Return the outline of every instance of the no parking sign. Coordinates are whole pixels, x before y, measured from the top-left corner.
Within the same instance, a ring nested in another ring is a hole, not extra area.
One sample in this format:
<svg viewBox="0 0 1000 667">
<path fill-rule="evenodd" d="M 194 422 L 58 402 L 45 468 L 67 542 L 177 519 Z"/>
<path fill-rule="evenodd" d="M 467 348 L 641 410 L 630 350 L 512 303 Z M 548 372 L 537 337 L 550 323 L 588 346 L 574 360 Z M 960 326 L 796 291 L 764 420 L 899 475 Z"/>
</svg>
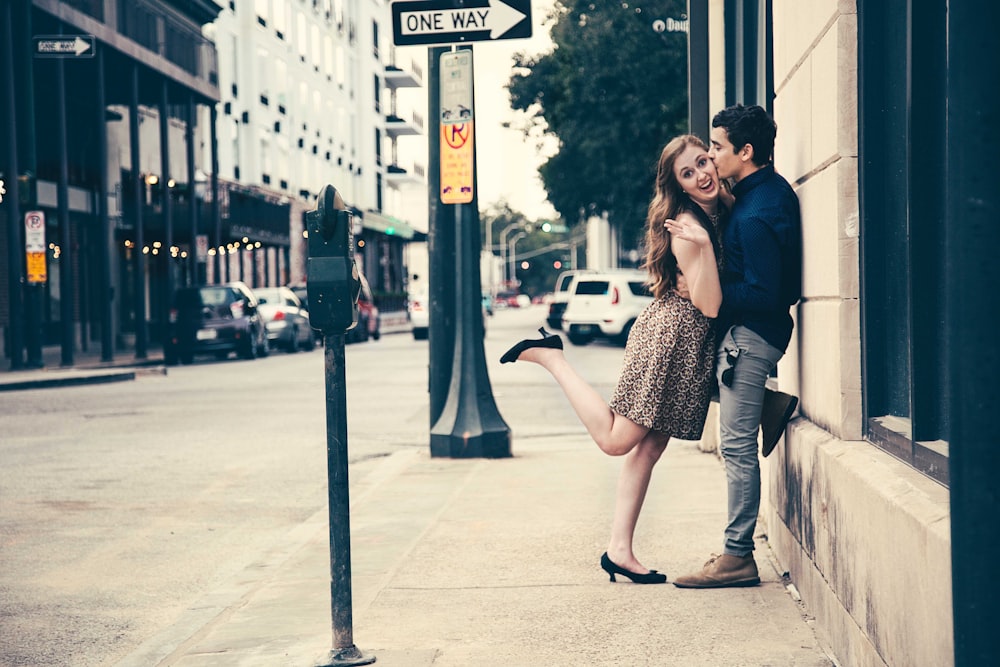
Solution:
<svg viewBox="0 0 1000 667">
<path fill-rule="evenodd" d="M 32 283 L 45 283 L 47 279 L 45 229 L 45 215 L 43 211 L 26 211 L 25 216 L 25 245 L 27 264 L 27 282 Z"/>
</svg>

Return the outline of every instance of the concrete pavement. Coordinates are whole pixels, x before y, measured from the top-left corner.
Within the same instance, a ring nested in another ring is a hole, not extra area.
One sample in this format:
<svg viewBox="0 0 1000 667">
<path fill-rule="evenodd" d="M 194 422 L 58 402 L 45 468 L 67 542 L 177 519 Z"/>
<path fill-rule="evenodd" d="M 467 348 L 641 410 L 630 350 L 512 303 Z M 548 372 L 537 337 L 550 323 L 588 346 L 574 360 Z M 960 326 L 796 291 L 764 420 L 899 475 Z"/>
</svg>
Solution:
<svg viewBox="0 0 1000 667">
<path fill-rule="evenodd" d="M 351 498 L 354 643 L 386 667 L 555 666 L 764 666 L 816 666 L 837 664 L 824 648 L 790 582 L 778 571 L 762 534 L 756 551 L 763 584 L 752 589 L 693 590 L 610 582 L 597 561 L 605 549 L 620 461 L 601 454 L 583 430 L 566 417 L 568 406 L 556 387 L 541 376 L 508 366 L 490 368 L 495 390 L 502 376 L 502 413 L 513 432 L 513 458 L 495 460 L 432 459 L 426 448 L 410 449 L 351 467 Z M 119 667 L 304 666 L 322 664 L 332 646 L 327 515 L 325 510 L 289 530 L 286 539 L 222 586 L 210 592 L 119 663 Z M 697 568 L 720 546 L 726 506 L 724 470 L 716 456 L 699 451 L 695 443 L 673 442 L 655 472 L 638 529 L 636 547 L 640 559 L 672 577 Z M 103 369 L 63 369 L 59 372 L 97 375 L 116 371 Z M 0 373 L 1 385 L 14 373 Z"/>
</svg>

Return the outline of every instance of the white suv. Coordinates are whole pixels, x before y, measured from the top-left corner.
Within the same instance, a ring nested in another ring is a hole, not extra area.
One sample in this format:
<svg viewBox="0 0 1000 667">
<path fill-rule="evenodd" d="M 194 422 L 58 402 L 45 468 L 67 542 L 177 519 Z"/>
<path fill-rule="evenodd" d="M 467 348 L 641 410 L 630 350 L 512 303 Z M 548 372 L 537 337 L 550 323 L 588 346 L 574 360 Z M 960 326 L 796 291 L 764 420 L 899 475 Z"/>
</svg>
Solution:
<svg viewBox="0 0 1000 667">
<path fill-rule="evenodd" d="M 612 270 L 602 272 L 586 273 L 575 276 L 569 289 L 570 297 L 562 319 L 563 328 L 572 344 L 585 345 L 598 336 L 610 338 L 621 344 L 626 342 L 633 323 L 640 313 L 653 299 L 646 285 L 647 273 L 635 270 Z"/>
<path fill-rule="evenodd" d="M 578 269 L 564 271 L 558 275 L 553 293 L 552 300 L 549 305 L 549 311 L 546 320 L 547 325 L 553 329 L 562 329 L 562 318 L 569 300 L 572 283 L 574 277 L 583 273 L 595 273 L 595 271 L 586 269 Z"/>
</svg>

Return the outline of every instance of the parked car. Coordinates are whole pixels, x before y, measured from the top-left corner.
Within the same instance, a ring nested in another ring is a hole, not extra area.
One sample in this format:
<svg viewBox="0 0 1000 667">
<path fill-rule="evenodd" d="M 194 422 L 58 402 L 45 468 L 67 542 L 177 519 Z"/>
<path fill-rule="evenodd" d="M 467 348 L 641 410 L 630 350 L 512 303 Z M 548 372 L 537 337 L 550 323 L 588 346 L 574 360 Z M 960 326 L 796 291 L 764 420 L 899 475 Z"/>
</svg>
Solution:
<svg viewBox="0 0 1000 667">
<path fill-rule="evenodd" d="M 358 300 L 358 321 L 355 327 L 347 331 L 345 343 L 364 342 L 369 339 L 380 340 L 380 313 L 374 302 L 374 298 L 368 282 L 363 274 L 359 274 L 361 281 L 361 288 Z"/>
<path fill-rule="evenodd" d="M 292 354 L 300 350 L 312 350 L 315 346 L 315 338 L 309 322 L 308 312 L 293 291 L 287 287 L 268 287 L 253 289 L 258 301 L 258 311 L 264 322 L 269 344 L 272 349 L 281 348 Z"/>
<path fill-rule="evenodd" d="M 300 301 L 304 310 L 309 311 L 308 295 L 307 286 L 305 283 L 295 283 L 287 285 Z M 314 340 L 317 345 L 323 345 L 323 332 L 316 329 L 312 329 Z"/>
<path fill-rule="evenodd" d="M 513 308 L 521 307 L 518 301 L 518 291 L 501 291 L 497 293 L 494 299 L 494 309 Z"/>
<path fill-rule="evenodd" d="M 549 307 L 546 323 L 550 329 L 562 329 L 562 320 L 570 295 L 569 290 L 574 277 L 583 273 L 594 273 L 594 270 L 582 269 L 562 271 L 557 277 Z"/>
<path fill-rule="evenodd" d="M 646 286 L 647 273 L 628 269 L 604 272 L 582 273 L 574 277 L 569 289 L 570 295 L 562 320 L 563 326 L 571 343 L 578 345 L 585 345 L 597 337 L 605 337 L 622 344 L 626 342 L 633 323 L 639 314 L 654 299 Z"/>
<path fill-rule="evenodd" d="M 421 289 L 409 295 L 407 307 L 410 321 L 412 326 L 412 333 L 415 340 L 424 340 L 428 338 L 429 326 L 429 299 L 427 289 Z"/>
<path fill-rule="evenodd" d="M 358 324 L 345 333 L 345 343 L 363 342 L 369 339 L 379 340 L 381 336 L 381 318 L 368 282 L 364 275 L 360 274 L 362 286 L 358 301 Z M 296 295 L 302 303 L 304 308 L 308 311 L 308 291 L 306 283 L 296 283 L 288 286 Z M 314 337 L 318 344 L 323 344 L 323 331 L 313 330 Z"/>
<path fill-rule="evenodd" d="M 236 281 L 221 285 L 179 288 L 175 291 L 169 315 L 167 335 L 164 346 L 165 362 L 170 365 L 180 363 L 190 364 L 196 355 L 211 354 L 222 360 L 234 351 L 245 360 L 267 355 L 269 349 L 264 323 L 258 311 L 258 301 L 252 290 L 242 282 Z"/>
<path fill-rule="evenodd" d="M 424 340 L 428 338 L 429 330 L 429 296 L 426 288 L 422 288 L 410 294 L 407 306 L 414 339 L 419 340 Z M 483 330 L 483 336 L 485 337 L 490 314 L 487 308 L 487 300 L 485 296 L 481 301 L 481 306 Z"/>
</svg>

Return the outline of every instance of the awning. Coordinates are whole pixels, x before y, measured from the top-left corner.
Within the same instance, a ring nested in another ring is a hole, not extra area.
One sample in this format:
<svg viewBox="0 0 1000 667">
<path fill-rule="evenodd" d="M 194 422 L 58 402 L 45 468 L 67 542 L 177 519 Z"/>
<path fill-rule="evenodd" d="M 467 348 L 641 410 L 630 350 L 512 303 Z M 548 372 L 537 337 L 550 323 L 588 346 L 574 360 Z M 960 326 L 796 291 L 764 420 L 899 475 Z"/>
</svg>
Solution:
<svg viewBox="0 0 1000 667">
<path fill-rule="evenodd" d="M 392 216 L 389 216 L 369 209 L 362 214 L 362 224 L 363 228 L 385 234 L 389 236 L 397 236 L 404 239 L 409 240 L 413 239 L 415 232 L 414 228 L 407 223 Z"/>
</svg>

